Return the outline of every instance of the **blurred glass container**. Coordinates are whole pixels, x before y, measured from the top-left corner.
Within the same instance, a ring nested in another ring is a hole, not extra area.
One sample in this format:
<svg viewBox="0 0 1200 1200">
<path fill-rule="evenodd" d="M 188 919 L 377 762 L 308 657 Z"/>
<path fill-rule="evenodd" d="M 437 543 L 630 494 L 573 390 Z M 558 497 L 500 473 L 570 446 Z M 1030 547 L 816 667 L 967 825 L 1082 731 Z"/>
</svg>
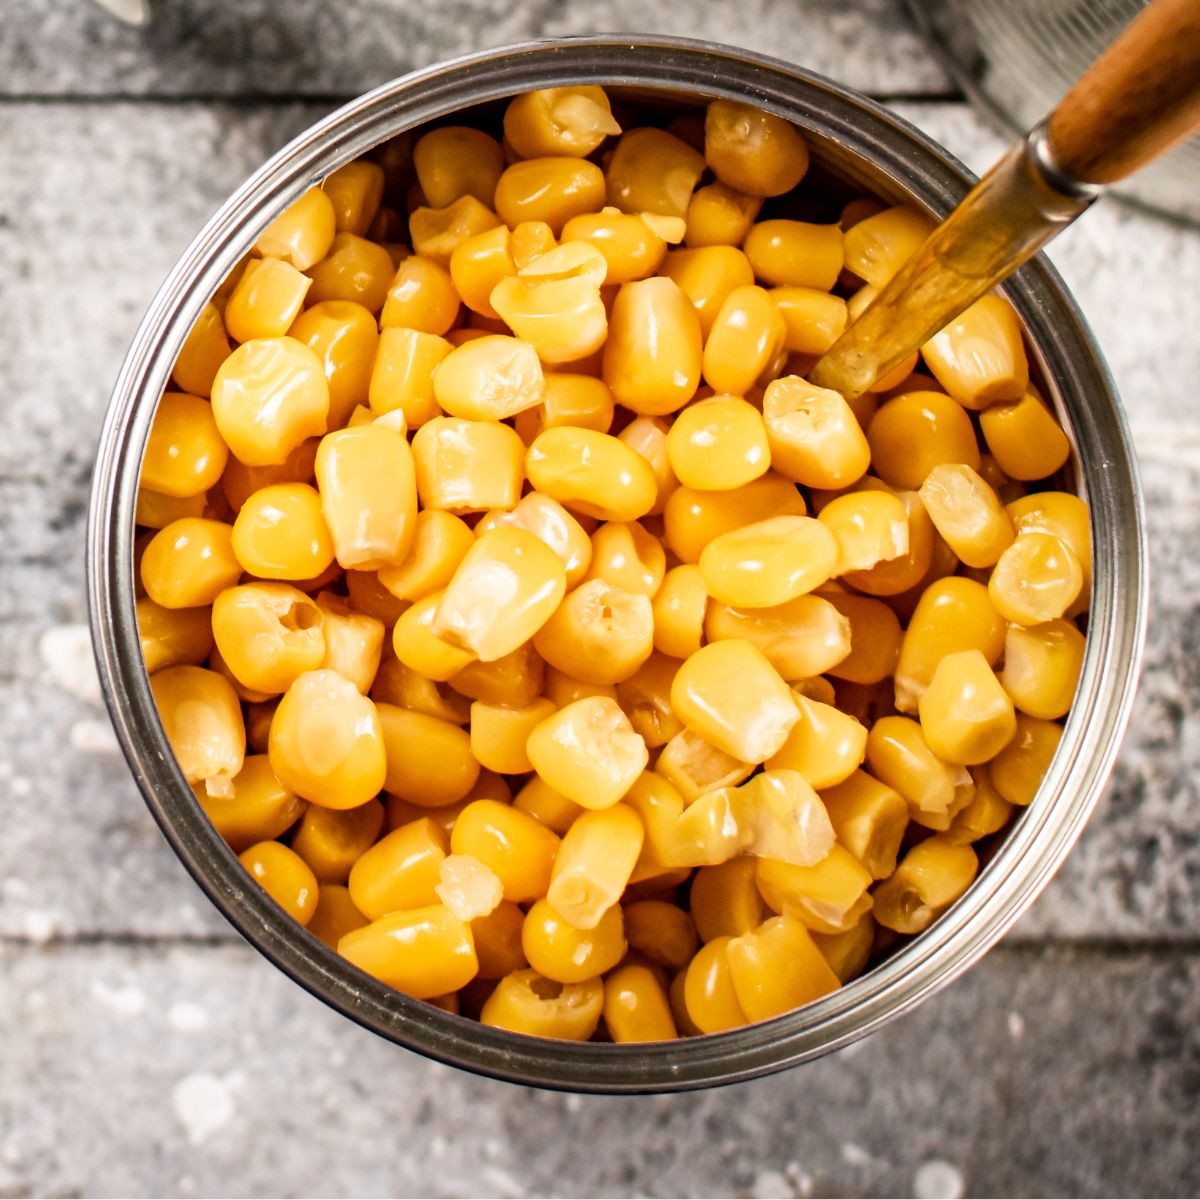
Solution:
<svg viewBox="0 0 1200 1200">
<path fill-rule="evenodd" d="M 1015 133 L 1023 132 L 1040 120 L 1145 5 L 1145 0 L 904 0 L 909 13 L 968 95 Z M 1197 136 L 1113 189 L 1117 195 L 1174 218 L 1200 223 L 1200 140 Z"/>
</svg>

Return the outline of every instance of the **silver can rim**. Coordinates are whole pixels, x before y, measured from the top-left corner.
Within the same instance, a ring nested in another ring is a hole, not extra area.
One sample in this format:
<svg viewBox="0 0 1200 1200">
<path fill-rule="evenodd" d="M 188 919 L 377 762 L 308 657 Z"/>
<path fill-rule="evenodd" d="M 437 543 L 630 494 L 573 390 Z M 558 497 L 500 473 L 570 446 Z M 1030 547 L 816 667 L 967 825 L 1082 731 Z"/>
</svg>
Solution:
<svg viewBox="0 0 1200 1200">
<path fill-rule="evenodd" d="M 1073 440 L 1090 506 L 1095 567 L 1088 643 L 1077 696 L 1058 751 L 1037 796 L 967 894 L 925 932 L 867 974 L 803 1009 L 742 1029 L 675 1042 L 623 1045 L 554 1042 L 497 1030 L 409 999 L 356 969 L 294 923 L 254 884 L 204 815 L 179 771 L 157 714 L 140 651 L 133 584 L 133 536 L 138 471 L 153 412 L 183 338 L 209 296 L 274 215 L 330 172 L 395 134 L 466 108 L 534 88 L 587 82 L 701 99 L 745 99 L 797 123 L 812 139 L 863 165 L 875 190 L 888 187 L 940 218 L 953 207 L 975 178 L 956 159 L 910 124 L 849 88 L 767 56 L 689 39 L 611 35 L 525 43 L 460 58 L 406 75 L 363 95 L 303 132 L 250 177 L 210 219 L 178 261 L 148 308 L 120 370 L 101 433 L 88 517 L 87 556 L 89 613 L 100 681 L 118 737 L 143 797 L 175 853 L 220 911 L 265 957 L 325 1003 L 387 1039 L 446 1063 L 508 1081 L 555 1089 L 618 1093 L 685 1090 L 746 1080 L 811 1060 L 865 1036 L 948 984 L 998 940 L 1043 889 L 1081 832 L 1111 771 L 1135 692 L 1147 620 L 1147 563 L 1140 487 L 1129 431 L 1109 372 L 1075 302 L 1042 254 L 1022 268 L 1007 285 Z"/>
</svg>

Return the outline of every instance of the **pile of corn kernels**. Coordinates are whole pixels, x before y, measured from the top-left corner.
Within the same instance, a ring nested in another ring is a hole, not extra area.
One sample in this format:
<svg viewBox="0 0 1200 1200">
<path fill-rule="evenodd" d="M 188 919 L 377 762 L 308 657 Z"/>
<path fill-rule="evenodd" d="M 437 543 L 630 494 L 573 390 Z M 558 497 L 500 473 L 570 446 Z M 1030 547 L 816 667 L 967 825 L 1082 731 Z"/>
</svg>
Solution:
<svg viewBox="0 0 1200 1200">
<path fill-rule="evenodd" d="M 400 138 L 337 171 L 276 219 L 204 310 L 181 351 L 146 447 L 137 510 L 138 613 L 144 657 L 165 730 L 198 801 L 254 879 L 297 921 L 355 965 L 409 995 L 517 1033 L 639 1042 L 721 1031 L 781 1014 L 839 988 L 902 937 L 922 931 L 969 888 L 979 866 L 975 847 L 1032 800 L 1056 747 L 1079 675 L 1090 574 L 1089 518 L 1082 500 L 1048 482 L 1069 460 L 1069 440 L 1031 383 L 1017 316 L 1002 297 L 985 297 L 855 401 L 806 383 L 804 376 L 929 232 L 927 217 L 864 197 L 805 221 L 807 145 L 785 120 L 728 100 L 654 126 L 587 85 L 526 93 L 506 106 L 502 134 L 453 124 Z"/>
</svg>

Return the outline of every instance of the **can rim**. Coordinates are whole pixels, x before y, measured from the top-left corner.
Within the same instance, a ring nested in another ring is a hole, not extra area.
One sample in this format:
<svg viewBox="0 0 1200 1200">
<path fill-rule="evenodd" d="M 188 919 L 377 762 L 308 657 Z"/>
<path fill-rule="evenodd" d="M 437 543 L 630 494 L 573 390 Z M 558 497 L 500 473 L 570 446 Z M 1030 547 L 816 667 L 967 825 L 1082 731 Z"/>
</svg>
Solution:
<svg viewBox="0 0 1200 1200">
<path fill-rule="evenodd" d="M 120 743 L 148 807 L 180 860 L 223 914 L 261 953 L 307 990 L 373 1032 L 440 1061 L 511 1082 L 591 1092 L 678 1091 L 749 1079 L 817 1057 L 866 1035 L 950 982 L 995 943 L 1041 891 L 1076 840 L 1109 775 L 1131 708 L 1146 630 L 1146 555 L 1140 489 L 1128 428 L 1108 370 L 1074 301 L 1042 254 L 1020 269 L 1007 285 L 1073 440 L 1090 504 L 1095 567 L 1089 636 L 1078 691 L 1058 752 L 1036 797 L 967 894 L 925 932 L 872 971 L 810 1006 L 743 1029 L 668 1043 L 625 1045 L 553 1042 L 483 1026 L 405 997 L 358 970 L 299 927 L 252 882 L 203 813 L 177 767 L 154 706 L 137 636 L 132 550 L 138 471 L 153 412 L 183 338 L 209 296 L 274 215 L 334 169 L 401 131 L 476 104 L 535 88 L 583 82 L 678 93 L 685 99 L 742 98 L 794 121 L 848 172 L 858 163 L 874 192 L 888 186 L 940 218 L 974 182 L 962 164 L 902 118 L 829 79 L 762 55 L 683 38 L 606 35 L 523 43 L 456 59 L 406 75 L 358 98 L 306 130 L 264 164 L 215 213 L 185 251 L 149 306 L 122 365 L 101 433 L 88 518 L 87 551 L 89 613 L 100 681 Z"/>
</svg>

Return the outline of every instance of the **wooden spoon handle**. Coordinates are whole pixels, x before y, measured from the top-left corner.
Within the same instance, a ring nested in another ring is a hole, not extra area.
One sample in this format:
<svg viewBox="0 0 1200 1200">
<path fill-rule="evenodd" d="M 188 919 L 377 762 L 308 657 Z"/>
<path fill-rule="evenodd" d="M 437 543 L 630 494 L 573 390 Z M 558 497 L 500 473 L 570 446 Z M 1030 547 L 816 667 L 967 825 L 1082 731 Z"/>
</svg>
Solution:
<svg viewBox="0 0 1200 1200">
<path fill-rule="evenodd" d="M 1073 179 L 1105 186 L 1130 175 L 1189 134 L 1200 121 L 1200 0 L 1154 0 L 1075 84 L 1048 118 L 1048 135 L 1057 164 Z"/>
</svg>

